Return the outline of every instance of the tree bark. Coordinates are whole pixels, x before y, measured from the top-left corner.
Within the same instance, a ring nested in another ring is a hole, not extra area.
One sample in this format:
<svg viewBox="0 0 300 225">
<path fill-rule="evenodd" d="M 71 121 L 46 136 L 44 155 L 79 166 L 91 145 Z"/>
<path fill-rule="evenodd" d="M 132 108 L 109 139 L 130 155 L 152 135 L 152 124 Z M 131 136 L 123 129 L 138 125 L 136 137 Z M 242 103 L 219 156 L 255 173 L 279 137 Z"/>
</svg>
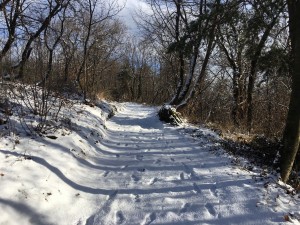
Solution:
<svg viewBox="0 0 300 225">
<path fill-rule="evenodd" d="M 179 66 L 179 80 L 178 82 L 176 91 L 172 99 L 168 104 L 171 105 L 177 105 L 179 101 L 179 96 L 182 90 L 184 81 L 184 69 L 185 65 L 184 56 L 184 52 L 182 46 L 179 46 L 178 52 Z M 176 13 L 175 34 L 175 38 L 177 43 L 180 43 L 180 26 L 181 8 L 182 0 L 178 0 L 178 2 L 174 1 L 174 2 L 176 5 Z"/>
<path fill-rule="evenodd" d="M 292 89 L 289 107 L 283 139 L 284 143 L 284 149 L 282 153 L 281 166 L 281 177 L 283 182 L 287 182 L 291 173 L 299 147 L 300 125 L 300 60 L 300 2 L 296 0 L 287 0 L 289 15 L 289 28 L 291 44 L 291 51 L 292 59 L 291 63 L 292 81 Z"/>
<path fill-rule="evenodd" d="M 186 96 L 189 90 L 192 83 L 192 81 L 194 77 L 194 73 L 197 62 L 199 45 L 197 45 L 194 50 L 194 52 L 191 57 L 190 62 L 190 66 L 188 78 L 186 80 L 184 87 L 182 87 L 182 89 L 178 97 L 178 103 L 182 102 Z"/>
</svg>

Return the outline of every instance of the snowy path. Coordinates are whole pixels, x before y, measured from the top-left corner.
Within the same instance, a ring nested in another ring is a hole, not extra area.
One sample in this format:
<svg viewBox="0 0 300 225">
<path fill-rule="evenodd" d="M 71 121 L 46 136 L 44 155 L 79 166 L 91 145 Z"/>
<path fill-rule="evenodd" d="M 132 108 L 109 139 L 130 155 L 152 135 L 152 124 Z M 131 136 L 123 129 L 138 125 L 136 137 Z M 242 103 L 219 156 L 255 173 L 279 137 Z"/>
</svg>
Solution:
<svg viewBox="0 0 300 225">
<path fill-rule="evenodd" d="M 97 114 L 97 110 L 91 111 L 79 132 L 60 137 L 61 141 L 51 140 L 46 141 L 25 140 L 15 147 L 17 151 L 9 150 L 9 143 L 1 145 L 0 156 L 1 163 L 0 172 L 6 175 L 0 178 L 0 211 L 4 212 L 0 220 L 0 224 L 19 224 L 21 218 L 22 224 L 111 225 L 123 224 L 132 225 L 185 225 L 208 224 L 285 224 L 283 218 L 286 199 L 275 199 L 263 186 L 263 181 L 259 182 L 253 179 L 257 174 L 242 170 L 231 164 L 229 158 L 215 153 L 219 146 L 210 140 L 211 134 L 207 131 L 202 131 L 206 136 L 195 138 L 184 132 L 184 128 L 175 128 L 161 123 L 156 116 L 156 108 L 126 103 L 121 111 L 105 124 L 106 129 L 100 129 L 91 115 Z M 31 160 L 15 161 L 29 145 Z"/>
<path fill-rule="evenodd" d="M 102 183 L 112 185 L 116 191 L 112 193 L 102 207 L 88 220 L 87 224 L 136 224 L 140 225 L 157 224 L 262 224 L 278 224 L 282 219 L 265 208 L 257 206 L 262 194 L 255 186 L 250 174 L 228 166 L 228 159 L 223 159 L 208 152 L 215 146 L 206 139 L 195 140 L 188 134 L 180 133 L 178 129 L 162 125 L 155 115 L 156 109 L 127 104 L 125 109 L 114 117 L 107 123 L 108 130 L 103 149 L 109 167 L 103 174 Z"/>
</svg>

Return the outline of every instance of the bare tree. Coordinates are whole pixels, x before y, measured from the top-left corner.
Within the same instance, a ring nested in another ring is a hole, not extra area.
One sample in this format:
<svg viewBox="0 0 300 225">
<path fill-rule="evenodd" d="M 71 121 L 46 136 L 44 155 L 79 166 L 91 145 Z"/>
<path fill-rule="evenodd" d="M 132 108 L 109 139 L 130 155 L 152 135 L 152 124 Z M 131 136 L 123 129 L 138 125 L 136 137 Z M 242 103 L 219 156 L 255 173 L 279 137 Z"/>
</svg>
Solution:
<svg viewBox="0 0 300 225">
<path fill-rule="evenodd" d="M 276 1 L 275 3 L 270 1 L 251 1 L 247 2 L 239 1 L 232 1 L 231 6 L 227 13 L 230 15 L 225 23 L 218 27 L 218 45 L 226 60 L 231 71 L 229 71 L 232 79 L 232 90 L 233 104 L 231 113 L 233 122 L 236 127 L 240 126 L 242 121 L 246 118 L 246 124 L 249 132 L 251 131 L 253 118 L 253 96 L 258 70 L 260 63 L 261 56 L 264 52 L 267 46 L 267 42 L 274 42 L 274 38 L 270 37 L 275 26 L 278 22 L 284 8 L 283 1 Z"/>
<path fill-rule="evenodd" d="M 176 54 L 178 61 L 178 75 L 173 77 L 177 82 L 177 87 L 171 99 L 167 104 L 175 106 L 179 110 L 185 107 L 195 94 L 197 88 L 205 76 L 210 56 L 215 46 L 215 33 L 217 24 L 221 22 L 223 18 L 222 12 L 225 5 L 218 0 L 210 2 L 204 1 L 195 2 L 183 1 L 158 1 L 152 0 L 150 3 L 154 12 L 151 20 L 146 23 L 145 27 L 149 30 L 158 30 L 154 34 L 161 44 L 166 47 L 169 54 Z"/>
<path fill-rule="evenodd" d="M 49 0 L 45 5 L 40 3 L 38 4 L 28 3 L 26 7 L 27 7 L 26 12 L 23 13 L 21 18 L 22 26 L 25 32 L 27 39 L 25 46 L 22 53 L 21 59 L 19 63 L 16 67 L 20 69 L 17 78 L 23 78 L 25 64 L 29 57 L 32 50 L 32 44 L 41 34 L 49 25 L 52 19 L 64 8 L 68 6 L 70 0 L 63 0 L 59 1 L 55 0 Z M 33 12 L 38 13 L 34 17 L 32 16 Z"/>
<path fill-rule="evenodd" d="M 120 10 L 116 0 L 112 1 L 90 0 L 86 2 L 76 1 L 77 5 L 73 6 L 75 10 L 78 10 L 77 14 L 79 15 L 77 19 L 78 23 L 83 25 L 83 29 L 84 33 L 83 35 L 82 50 L 82 57 L 79 69 L 78 69 L 76 77 L 76 81 L 83 92 L 84 99 L 86 99 L 86 91 L 85 87 L 87 75 L 87 64 L 86 66 L 88 56 L 93 46 L 96 44 L 96 40 L 92 38 L 92 37 L 96 31 L 96 27 L 103 24 L 107 21 L 111 20 Z"/>
<path fill-rule="evenodd" d="M 16 31 L 18 27 L 19 25 L 20 27 L 19 20 L 23 12 L 23 7 L 25 3 L 26 0 L 13 0 L 15 1 L 5 0 L 7 1 L 2 1 L 0 5 L 0 10 L 3 21 L 5 21 L 5 26 L 7 29 L 7 38 L 5 42 L 2 47 L 0 55 L 0 60 L 1 62 L 3 58 L 10 49 L 13 43 L 16 39 Z"/>
<path fill-rule="evenodd" d="M 11 0 L 2 0 L 0 3 L 0 11 L 2 11 Z"/>
<path fill-rule="evenodd" d="M 249 50 L 249 55 L 251 59 L 250 62 L 250 69 L 248 78 L 247 97 L 247 128 L 250 133 L 252 128 L 253 116 L 253 94 L 256 76 L 257 76 L 257 70 L 260 56 L 265 46 L 269 36 L 273 28 L 278 21 L 283 10 L 285 6 L 283 1 L 276 1 L 276 4 L 272 1 L 258 2 L 254 1 L 252 5 L 254 9 L 255 13 L 253 18 L 251 18 L 250 24 L 252 24 L 247 31 L 249 36 L 251 37 L 252 43 Z M 262 23 L 261 27 L 257 27 L 257 21 Z M 258 38 L 259 42 L 255 42 Z M 266 20 L 263 19 L 268 16 Z M 263 30 L 260 29 L 263 28 Z"/>
<path fill-rule="evenodd" d="M 44 39 L 45 45 L 48 51 L 48 58 L 47 69 L 44 75 L 38 85 L 43 86 L 44 86 L 47 80 L 50 76 L 52 72 L 53 68 L 53 62 L 54 52 L 56 48 L 60 42 L 63 36 L 64 32 L 66 17 L 66 12 L 67 8 L 64 8 L 62 14 L 58 16 L 58 20 L 54 22 L 52 26 L 51 25 L 44 30 Z"/>
</svg>

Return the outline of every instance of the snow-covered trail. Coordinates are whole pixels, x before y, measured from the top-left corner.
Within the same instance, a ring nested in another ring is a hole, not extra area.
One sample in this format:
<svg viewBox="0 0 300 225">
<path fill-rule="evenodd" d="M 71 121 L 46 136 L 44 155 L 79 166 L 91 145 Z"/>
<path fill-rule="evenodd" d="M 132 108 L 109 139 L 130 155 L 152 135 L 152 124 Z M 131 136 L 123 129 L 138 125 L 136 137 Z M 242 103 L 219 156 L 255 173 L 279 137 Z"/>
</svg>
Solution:
<svg viewBox="0 0 300 225">
<path fill-rule="evenodd" d="M 257 187 L 249 173 L 230 166 L 229 160 L 211 153 L 218 147 L 209 140 L 209 136 L 195 139 L 181 129 L 162 124 L 156 116 L 156 109 L 132 104 L 126 104 L 123 110 L 105 124 L 108 128 L 107 135 L 103 143 L 102 153 L 106 158 L 109 167 L 104 173 L 101 183 L 105 187 L 115 189 L 112 193 L 93 215 L 87 220 L 87 224 L 128 224 L 132 225 L 161 224 L 185 224 L 278 224 L 283 221 L 281 214 L 277 214 L 265 207 L 258 207 L 263 198 L 262 190 Z"/>
<path fill-rule="evenodd" d="M 158 224 L 163 225 L 180 225 L 213 224 L 217 225 L 232 224 L 285 224 L 283 217 L 286 212 L 297 207 L 286 199 L 270 193 L 257 173 L 243 170 L 231 163 L 231 159 L 222 153 L 213 133 L 203 128 L 201 137 L 194 137 L 182 127 L 174 127 L 161 123 L 156 116 L 157 108 L 130 103 L 124 103 L 116 115 L 104 123 L 99 116 L 101 109 L 87 107 L 81 108 L 72 117 L 73 131 L 58 131 L 56 140 L 39 138 L 35 139 L 23 137 L 16 146 L 9 138 L 2 138 L 0 145 L 0 175 L 0 224 L 11 225 L 19 224 L 50 225 L 115 225 L 119 224 L 136 225 Z M 23 157 L 24 153 L 30 157 Z"/>
</svg>

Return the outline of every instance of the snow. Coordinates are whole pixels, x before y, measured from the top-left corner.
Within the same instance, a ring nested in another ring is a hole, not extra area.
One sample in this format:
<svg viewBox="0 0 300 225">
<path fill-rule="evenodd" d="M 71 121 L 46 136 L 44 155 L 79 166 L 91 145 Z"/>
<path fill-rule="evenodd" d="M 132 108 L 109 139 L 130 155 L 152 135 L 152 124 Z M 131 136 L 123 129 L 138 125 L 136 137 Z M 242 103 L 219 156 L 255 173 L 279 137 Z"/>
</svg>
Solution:
<svg viewBox="0 0 300 225">
<path fill-rule="evenodd" d="M 76 103 L 71 109 L 62 109 L 66 117 L 70 119 L 69 125 L 58 130 L 53 134 L 57 139 L 28 136 L 21 133 L 17 136 L 2 135 L 0 145 L 0 225 L 24 224 L 45 225 L 51 224 L 64 225 L 104 225 L 117 224 L 140 225 L 159 224 L 163 225 L 226 224 L 300 224 L 295 216 L 300 214 L 299 204 L 300 200 L 298 195 L 291 196 L 285 193 L 284 184 L 276 181 L 276 174 L 264 174 L 262 169 L 254 168 L 251 172 L 243 166 L 242 159 L 237 159 L 225 153 L 218 142 L 219 136 L 207 129 L 197 129 L 202 135 L 193 135 L 190 131 L 195 128 L 187 124 L 180 127 L 174 127 L 162 123 L 156 115 L 158 108 L 130 103 L 117 103 L 118 113 L 107 121 L 110 108 L 107 102 L 93 107 Z M 14 126 L 18 126 L 16 120 Z M 290 222 L 285 221 L 288 217 Z"/>
</svg>

